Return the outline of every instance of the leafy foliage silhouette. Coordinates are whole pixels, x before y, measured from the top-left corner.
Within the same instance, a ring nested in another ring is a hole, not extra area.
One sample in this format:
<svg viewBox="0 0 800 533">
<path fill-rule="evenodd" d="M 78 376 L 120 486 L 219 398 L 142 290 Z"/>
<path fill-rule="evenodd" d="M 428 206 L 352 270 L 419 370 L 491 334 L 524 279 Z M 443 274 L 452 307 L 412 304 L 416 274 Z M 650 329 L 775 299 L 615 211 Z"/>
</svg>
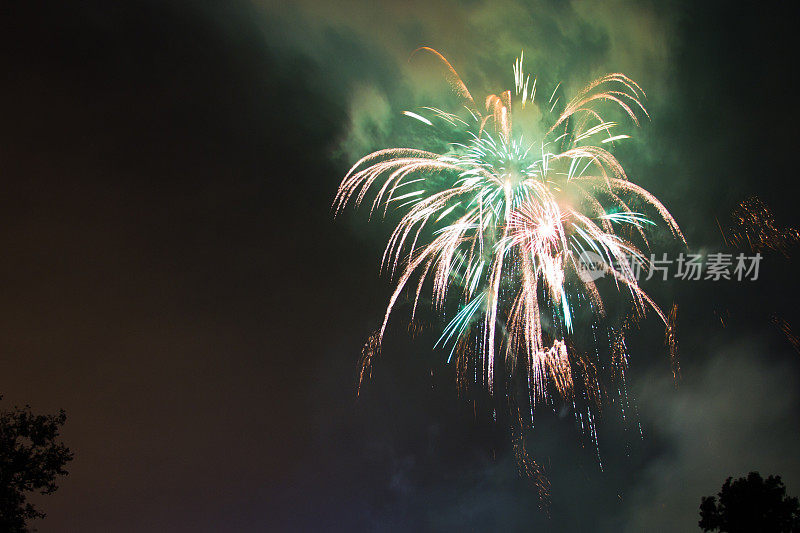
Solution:
<svg viewBox="0 0 800 533">
<path fill-rule="evenodd" d="M 785 487 L 779 476 L 770 475 L 764 480 L 758 472 L 750 472 L 747 477 L 742 477 L 734 480 L 730 477 L 726 480 L 717 496 L 702 497 L 700 508 L 700 520 L 698 524 L 705 532 L 716 531 L 723 533 L 750 533 L 754 532 L 767 533 L 789 533 L 800 532 L 800 505 L 797 498 L 787 496 Z"/>
<path fill-rule="evenodd" d="M 36 415 L 31 412 L 30 406 L 20 407 L 15 406 L 9 410 L 0 410 L 0 531 L 12 533 L 35 531 L 28 526 L 30 520 L 44 518 L 46 514 L 27 501 L 28 493 L 52 494 L 58 487 L 55 482 L 57 477 L 67 475 L 66 464 L 73 459 L 73 454 L 63 443 L 58 441 L 60 430 L 66 420 L 66 413 L 61 409 L 57 415 Z"/>
</svg>

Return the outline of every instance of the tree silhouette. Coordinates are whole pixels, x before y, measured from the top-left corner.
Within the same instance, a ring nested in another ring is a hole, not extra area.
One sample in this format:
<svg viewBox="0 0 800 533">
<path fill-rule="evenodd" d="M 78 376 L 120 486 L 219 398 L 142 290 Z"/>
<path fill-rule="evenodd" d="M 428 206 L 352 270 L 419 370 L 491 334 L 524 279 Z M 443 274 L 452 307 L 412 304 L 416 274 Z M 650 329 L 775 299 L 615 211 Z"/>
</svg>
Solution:
<svg viewBox="0 0 800 533">
<path fill-rule="evenodd" d="M 0 531 L 12 533 L 31 531 L 26 524 L 30 520 L 46 516 L 27 501 L 27 494 L 36 491 L 45 494 L 50 494 L 57 490 L 56 477 L 68 474 L 64 467 L 73 457 L 72 452 L 62 443 L 57 441 L 60 429 L 67 418 L 63 410 L 56 415 L 36 415 L 31 412 L 29 405 L 22 408 L 16 406 L 9 410 L 0 410 Z"/>
<path fill-rule="evenodd" d="M 785 487 L 780 477 L 770 475 L 765 481 L 758 472 L 750 472 L 746 478 L 742 477 L 732 481 L 731 476 L 726 480 L 717 496 L 702 497 L 699 526 L 705 531 L 719 531 L 725 533 L 779 533 L 800 532 L 800 506 L 797 498 L 787 496 Z"/>
</svg>

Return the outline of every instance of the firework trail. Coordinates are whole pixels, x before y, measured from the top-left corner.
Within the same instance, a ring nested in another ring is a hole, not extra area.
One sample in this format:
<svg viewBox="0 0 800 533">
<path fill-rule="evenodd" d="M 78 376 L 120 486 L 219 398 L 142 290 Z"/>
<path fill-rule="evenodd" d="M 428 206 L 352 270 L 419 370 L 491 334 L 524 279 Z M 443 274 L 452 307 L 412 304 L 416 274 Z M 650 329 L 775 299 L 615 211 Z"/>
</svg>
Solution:
<svg viewBox="0 0 800 533">
<path fill-rule="evenodd" d="M 793 332 L 791 325 L 784 319 L 775 314 L 772 314 L 771 319 L 772 323 L 782 332 L 787 340 L 791 345 L 795 352 L 800 353 L 800 339 Z"/>
<path fill-rule="evenodd" d="M 669 349 L 673 378 L 677 381 L 680 377 L 681 372 L 678 354 L 677 327 L 677 319 L 678 305 L 674 303 L 673 304 L 668 315 L 668 320 L 665 332 L 665 344 Z"/>
<path fill-rule="evenodd" d="M 645 213 L 656 214 L 676 239 L 686 242 L 670 212 L 651 194 L 629 180 L 621 164 L 607 148 L 629 137 L 616 132 L 619 124 L 600 115 L 605 110 L 636 125 L 646 113 L 642 88 L 620 72 L 597 78 L 567 101 L 555 89 L 537 97 L 537 79 L 523 73 L 523 54 L 513 64 L 514 89 L 486 97 L 480 107 L 452 65 L 438 52 L 425 46 L 414 53 L 430 53 L 442 63 L 449 83 L 465 107 L 459 114 L 429 107 L 403 113 L 437 136 L 451 141 L 445 154 L 414 148 L 386 148 L 363 157 L 349 170 L 340 185 L 333 206 L 336 215 L 349 204 L 370 203 L 370 214 L 387 215 L 391 209 L 401 214 L 383 254 L 382 267 L 397 280 L 377 336 L 369 340 L 374 352 L 380 344 L 390 317 L 406 292 L 410 295 L 412 321 L 424 292 L 430 291 L 432 306 L 448 320 L 436 345 L 449 350 L 449 360 L 455 357 L 460 388 L 468 378 L 494 393 L 498 366 L 508 375 L 518 369 L 526 378 L 531 414 L 536 403 L 558 398 L 574 403 L 577 374 L 582 374 L 581 395 L 594 398 L 600 396 L 596 365 L 574 349 L 572 340 L 579 315 L 605 316 L 605 309 L 593 272 L 587 273 L 585 258 L 591 256 L 595 270 L 607 278 L 604 282 L 627 294 L 638 317 L 652 308 L 668 328 L 668 343 L 674 343 L 675 307 L 668 317 L 639 286 L 632 267 L 635 262 L 648 265 L 642 250 L 648 248 L 647 230 L 656 224 Z M 519 121 L 512 121 L 512 109 L 526 118 L 525 108 L 538 110 L 536 127 L 544 133 L 531 140 L 517 132 Z M 594 417 L 590 411 L 581 422 L 594 434 Z"/>
<path fill-rule="evenodd" d="M 360 396 L 362 386 L 367 379 L 371 378 L 375 359 L 380 355 L 380 340 L 377 332 L 373 332 L 368 338 L 363 347 L 359 363 L 359 369 L 357 389 L 357 396 Z"/>
</svg>

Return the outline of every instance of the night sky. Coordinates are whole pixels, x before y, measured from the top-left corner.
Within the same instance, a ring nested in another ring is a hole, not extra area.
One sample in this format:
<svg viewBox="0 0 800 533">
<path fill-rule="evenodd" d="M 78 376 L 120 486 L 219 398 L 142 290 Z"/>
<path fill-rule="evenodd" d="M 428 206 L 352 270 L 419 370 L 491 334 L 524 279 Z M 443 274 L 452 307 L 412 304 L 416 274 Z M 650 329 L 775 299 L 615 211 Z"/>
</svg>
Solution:
<svg viewBox="0 0 800 533">
<path fill-rule="evenodd" d="M 563 2 L 506 0 L 295 3 L 154 1 L 47 3 L 11 2 L 0 9 L 0 312 L 0 391 L 4 405 L 29 403 L 36 412 L 67 411 L 63 439 L 76 456 L 57 494 L 36 500 L 48 514 L 39 531 L 670 531 L 695 531 L 700 497 L 717 492 L 725 478 L 753 471 L 782 475 L 790 494 L 800 495 L 800 357 L 771 319 L 775 314 L 800 331 L 798 254 L 765 253 L 758 282 L 674 282 L 644 285 L 661 307 L 679 304 L 678 332 L 683 378 L 675 388 L 659 322 L 651 315 L 631 337 L 630 391 L 636 396 L 643 437 L 628 431 L 612 405 L 599 426 L 603 470 L 569 414 L 545 412 L 536 428 L 534 453 L 553 483 L 551 519 L 538 510 L 536 491 L 518 477 L 509 445 L 500 445 L 502 429 L 474 422 L 472 407 L 458 399 L 450 369 L 428 335 L 411 340 L 401 311 L 392 323 L 372 380 L 356 402 L 357 364 L 363 342 L 380 323 L 392 283 L 377 270 L 389 226 L 352 211 L 334 221 L 330 206 L 340 179 L 355 159 L 404 136 L 400 113 L 447 92 L 434 73 L 407 61 L 418 45 L 430 45 L 446 54 L 476 95 L 494 92 L 512 84 L 511 64 L 523 47 L 529 68 L 574 90 L 604 71 L 623 71 L 643 85 L 651 118 L 617 154 L 634 180 L 658 196 L 681 224 L 692 252 L 727 251 L 717 227 L 743 199 L 758 194 L 785 227 L 800 227 L 797 196 L 797 67 L 790 47 L 796 35 L 796 13 L 775 3 L 739 10 L 726 2 Z"/>
</svg>

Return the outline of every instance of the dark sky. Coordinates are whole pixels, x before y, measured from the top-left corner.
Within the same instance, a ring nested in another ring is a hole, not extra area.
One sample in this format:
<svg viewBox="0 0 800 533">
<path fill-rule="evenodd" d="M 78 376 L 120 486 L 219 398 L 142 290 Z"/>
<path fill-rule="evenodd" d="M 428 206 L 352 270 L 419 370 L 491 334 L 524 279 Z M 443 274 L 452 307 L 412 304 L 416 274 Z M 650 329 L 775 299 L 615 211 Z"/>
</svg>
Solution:
<svg viewBox="0 0 800 533">
<path fill-rule="evenodd" d="M 408 530 L 693 531 L 700 497 L 715 492 L 727 476 L 755 470 L 783 475 L 790 492 L 800 494 L 800 357 L 769 320 L 774 313 L 800 329 L 796 260 L 768 253 L 756 284 L 677 282 L 651 288 L 658 302 L 680 304 L 679 334 L 684 380 L 674 388 L 659 326 L 652 317 L 634 336 L 630 388 L 636 396 L 645 438 L 630 438 L 611 407 L 600 428 L 603 472 L 569 417 L 549 416 L 536 429 L 536 457 L 546 466 L 553 485 L 552 519 L 543 518 L 534 491 L 517 477 L 508 449 L 490 457 L 496 431 L 474 423 L 427 338 L 410 341 L 401 326 L 390 332 L 374 379 L 359 402 L 353 396 L 361 343 L 379 322 L 391 286 L 376 269 L 387 227 L 352 214 L 333 221 L 329 207 L 339 181 L 355 155 L 391 139 L 400 111 L 418 104 L 430 79 L 409 84 L 407 54 L 420 43 L 440 48 L 482 89 L 511 79 L 510 66 L 521 45 L 538 70 L 574 85 L 606 70 L 625 70 L 645 86 L 652 118 L 621 158 L 641 183 L 665 202 L 683 228 L 693 251 L 722 249 L 716 225 L 744 198 L 757 193 L 785 226 L 800 226 L 797 204 L 797 72 L 789 47 L 796 34 L 796 14 L 774 4 L 738 11 L 730 3 L 432 2 L 295 4 L 153 1 L 8 4 L 0 9 L 0 247 L 0 390 L 6 403 L 29 403 L 36 411 L 68 411 L 63 437 L 77 456 L 57 494 L 40 500 L 49 517 L 36 527 L 48 531 L 402 531 Z M 730 314 L 724 329 L 716 316 Z"/>
</svg>

